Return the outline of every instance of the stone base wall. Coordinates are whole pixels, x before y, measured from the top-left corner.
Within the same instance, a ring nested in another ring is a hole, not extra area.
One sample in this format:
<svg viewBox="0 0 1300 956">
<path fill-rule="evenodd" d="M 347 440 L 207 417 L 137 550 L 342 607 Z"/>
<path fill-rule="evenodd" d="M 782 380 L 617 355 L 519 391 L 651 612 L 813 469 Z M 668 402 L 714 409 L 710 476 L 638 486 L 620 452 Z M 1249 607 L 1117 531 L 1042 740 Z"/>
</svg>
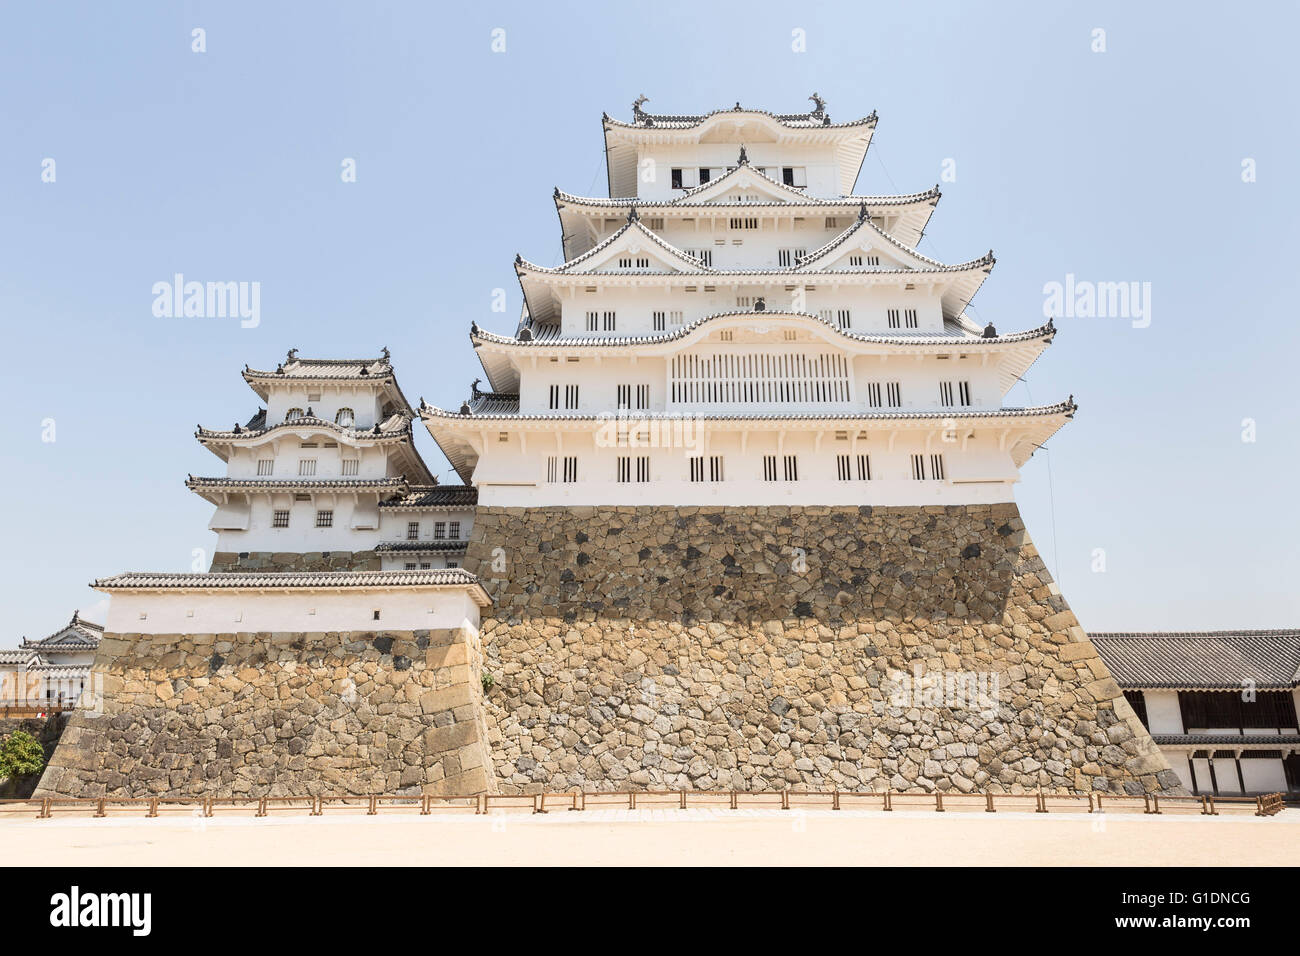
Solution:
<svg viewBox="0 0 1300 956">
<path fill-rule="evenodd" d="M 489 744 L 502 792 L 574 788 L 821 789 L 1018 792 L 1039 787 L 1136 793 L 1178 789 L 1178 780 L 1126 701 L 1042 563 L 1013 504 L 909 508 L 821 507 L 478 508 L 465 567 L 478 574 L 496 603 L 480 626 L 487 667 L 496 681 L 485 700 Z M 956 700 L 900 696 L 900 675 L 914 675 L 917 667 L 931 677 L 971 675 L 997 682 L 993 702 L 977 710 Z"/>
<path fill-rule="evenodd" d="M 316 571 L 352 571 L 381 570 L 381 558 L 375 551 L 368 550 L 359 552 L 343 551 L 311 552 L 300 553 L 288 552 L 215 552 L 209 571 L 213 572 L 226 571 L 256 571 L 279 572 Z"/>
<path fill-rule="evenodd" d="M 46 718 L 16 718 L 0 720 L 0 741 L 16 730 L 21 730 L 31 735 L 41 744 L 47 764 L 51 758 L 69 718 L 67 713 L 59 713 Z M 0 799 L 23 799 L 31 796 L 40 778 L 36 773 L 30 776 L 15 778 L 0 778 Z"/>
<path fill-rule="evenodd" d="M 93 667 L 103 680 L 103 712 L 74 714 L 38 786 L 36 795 L 85 797 L 170 795 L 259 796 L 334 794 L 471 794 L 494 791 L 482 707 L 482 660 L 477 633 L 469 629 L 359 633 L 264 633 L 169 635 L 105 634 Z"/>
</svg>

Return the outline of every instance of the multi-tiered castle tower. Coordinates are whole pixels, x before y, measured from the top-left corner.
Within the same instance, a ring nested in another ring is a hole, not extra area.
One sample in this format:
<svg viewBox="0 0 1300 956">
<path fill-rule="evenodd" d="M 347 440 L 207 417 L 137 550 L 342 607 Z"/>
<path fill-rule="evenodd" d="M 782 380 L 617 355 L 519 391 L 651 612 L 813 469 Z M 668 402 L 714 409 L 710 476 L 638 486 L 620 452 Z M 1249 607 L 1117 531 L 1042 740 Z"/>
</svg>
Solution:
<svg viewBox="0 0 1300 956">
<path fill-rule="evenodd" d="M 225 477 L 190 477 L 186 485 L 217 507 L 209 527 L 219 535 L 211 570 L 304 571 L 341 570 L 425 570 L 459 566 L 472 525 L 475 495 L 472 488 L 438 485 L 413 444 L 411 428 L 415 414 L 398 385 L 387 348 L 380 357 L 359 359 L 301 359 L 293 349 L 272 372 L 244 368 L 243 377 L 264 404 L 245 425 L 226 430 L 197 429 L 197 440 L 226 463 Z"/>
<path fill-rule="evenodd" d="M 630 123 L 603 117 L 610 198 L 554 193 L 566 262 L 550 269 L 516 258 L 524 314 L 511 335 L 470 328 L 488 382 L 457 409 L 420 408 L 432 436 L 480 498 L 467 561 L 495 599 L 483 629 L 485 654 L 500 670 L 498 690 L 486 700 L 497 778 L 503 788 L 656 786 L 959 789 L 1047 786 L 1148 789 L 1177 783 L 1072 615 L 1025 533 L 1012 497 L 1021 464 L 1075 413 L 1073 400 L 1036 408 L 1004 407 L 1004 395 L 1054 338 L 1052 323 L 1009 335 L 971 321 L 965 309 L 993 266 L 992 254 L 949 266 L 915 250 L 939 196 L 937 189 L 900 197 L 852 193 L 877 117 L 834 124 L 818 96 L 810 113 L 781 115 L 737 106 L 701 115 L 651 115 L 637 100 Z M 1000 680 L 992 706 L 920 697 L 927 686 Z"/>
<path fill-rule="evenodd" d="M 1020 465 L 1074 413 L 1072 401 L 1036 408 L 1004 408 L 1004 395 L 1053 340 L 1052 324 L 1008 335 L 970 321 L 964 310 L 994 264 L 992 254 L 951 266 L 923 256 L 914 247 L 939 197 L 938 189 L 907 196 L 862 196 L 850 194 L 877 118 L 833 124 L 819 102 L 813 113 L 791 116 L 737 108 L 699 116 L 636 115 L 633 123 L 604 120 L 612 199 L 555 194 L 566 262 L 553 269 L 516 259 L 525 304 L 523 320 L 511 336 L 473 328 L 470 335 L 492 390 L 477 389 L 461 410 L 422 409 L 431 432 L 466 482 L 474 481 L 484 506 L 621 505 L 935 505 L 1010 502 Z"/>
</svg>

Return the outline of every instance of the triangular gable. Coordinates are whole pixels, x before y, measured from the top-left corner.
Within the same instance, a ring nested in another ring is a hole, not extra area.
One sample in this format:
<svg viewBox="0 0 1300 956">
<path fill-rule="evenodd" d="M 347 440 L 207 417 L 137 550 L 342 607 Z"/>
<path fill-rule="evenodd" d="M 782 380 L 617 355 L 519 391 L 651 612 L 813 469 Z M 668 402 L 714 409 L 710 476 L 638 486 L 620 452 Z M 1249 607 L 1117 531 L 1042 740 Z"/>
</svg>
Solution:
<svg viewBox="0 0 1300 956">
<path fill-rule="evenodd" d="M 629 222 L 607 239 L 583 255 L 559 267 L 556 271 L 582 274 L 596 272 L 707 272 L 699 260 L 663 240 L 647 229 L 635 215 Z M 630 265 L 621 265 L 619 259 L 632 261 Z"/>
<path fill-rule="evenodd" d="M 848 265 L 848 256 L 860 254 L 880 256 L 880 268 L 930 271 L 949 268 L 944 264 L 922 255 L 898 242 L 882 231 L 865 215 L 860 214 L 853 224 L 829 242 L 800 260 L 796 268 L 800 271 L 826 271 L 839 268 L 866 268 Z"/>
<path fill-rule="evenodd" d="M 674 205 L 701 202 L 726 202 L 730 193 L 737 192 L 748 195 L 757 195 L 760 201 L 772 201 L 789 202 L 793 204 L 806 203 L 808 198 L 805 193 L 776 181 L 761 173 L 754 167 L 747 163 L 736 167 L 716 179 L 687 191 L 684 195 L 672 201 Z"/>
</svg>

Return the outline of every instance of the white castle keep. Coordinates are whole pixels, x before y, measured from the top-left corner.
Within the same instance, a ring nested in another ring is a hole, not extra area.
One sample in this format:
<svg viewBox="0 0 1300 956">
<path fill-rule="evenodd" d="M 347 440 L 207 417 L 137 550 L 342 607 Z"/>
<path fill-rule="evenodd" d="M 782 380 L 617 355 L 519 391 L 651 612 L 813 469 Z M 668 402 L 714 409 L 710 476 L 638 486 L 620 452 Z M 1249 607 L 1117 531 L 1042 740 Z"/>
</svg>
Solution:
<svg viewBox="0 0 1300 956">
<path fill-rule="evenodd" d="M 195 437 L 227 465 L 225 477 L 189 477 L 187 487 L 217 506 L 209 527 L 219 535 L 213 570 L 424 570 L 459 567 L 473 519 L 474 489 L 438 485 L 413 444 L 411 428 L 415 413 L 401 392 L 386 348 L 377 359 L 300 359 L 293 349 L 274 371 L 244 370 L 244 378 L 265 405 L 246 424 L 227 431 L 199 428 Z"/>
<path fill-rule="evenodd" d="M 611 199 L 554 193 L 567 261 L 553 269 L 516 259 L 525 306 L 519 326 L 508 336 L 472 326 L 471 340 L 490 384 L 457 409 L 419 408 L 427 427 L 464 481 L 475 486 L 483 506 L 644 505 L 919 505 L 1011 502 L 1021 464 L 1074 414 L 1073 400 L 1042 407 L 1006 407 L 1003 397 L 1054 338 L 1053 324 L 1007 335 L 971 321 L 965 309 L 994 264 L 992 253 L 952 266 L 919 254 L 915 247 L 940 195 L 937 188 L 905 196 L 852 195 L 877 117 L 832 124 L 819 97 L 810 113 L 784 116 L 738 106 L 704 115 L 649 115 L 636 103 L 631 124 L 603 117 Z"/>
</svg>

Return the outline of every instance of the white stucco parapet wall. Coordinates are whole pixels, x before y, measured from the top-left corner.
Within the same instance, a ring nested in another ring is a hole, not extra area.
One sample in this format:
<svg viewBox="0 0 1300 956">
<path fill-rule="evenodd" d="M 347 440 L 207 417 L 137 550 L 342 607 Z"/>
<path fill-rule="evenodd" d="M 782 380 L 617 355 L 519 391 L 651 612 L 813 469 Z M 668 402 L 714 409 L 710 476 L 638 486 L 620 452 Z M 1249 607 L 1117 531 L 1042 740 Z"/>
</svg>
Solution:
<svg viewBox="0 0 1300 956">
<path fill-rule="evenodd" d="M 123 574 L 95 581 L 92 586 L 112 596 L 105 626 L 108 633 L 148 634 L 410 630 L 466 627 L 477 630 L 482 609 L 491 602 L 475 576 L 461 570 L 409 571 L 295 573 Z"/>
</svg>

